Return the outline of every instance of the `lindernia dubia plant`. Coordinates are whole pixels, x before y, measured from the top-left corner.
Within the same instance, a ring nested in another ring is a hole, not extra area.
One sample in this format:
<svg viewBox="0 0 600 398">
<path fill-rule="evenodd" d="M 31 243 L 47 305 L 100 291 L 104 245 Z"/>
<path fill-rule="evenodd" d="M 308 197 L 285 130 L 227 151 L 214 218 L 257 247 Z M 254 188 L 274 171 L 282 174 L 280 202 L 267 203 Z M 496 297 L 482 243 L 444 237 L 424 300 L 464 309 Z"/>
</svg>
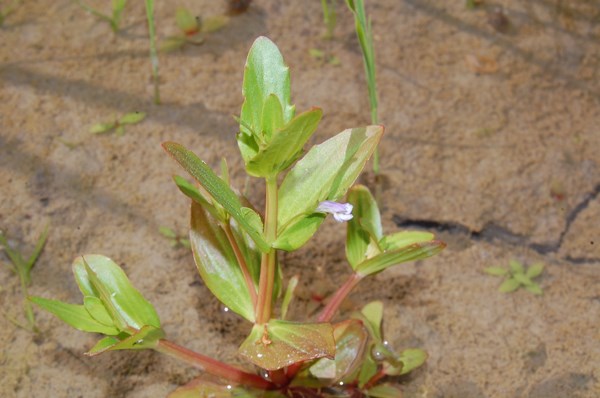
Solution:
<svg viewBox="0 0 600 398">
<path fill-rule="evenodd" d="M 397 353 L 386 342 L 381 328 L 383 309 L 382 302 L 371 302 L 342 321 L 334 320 L 342 302 L 359 282 L 394 265 L 430 257 L 441 251 L 446 245 L 427 232 L 400 232 L 384 235 L 376 202 L 366 186 L 352 186 L 383 135 L 382 125 L 347 129 L 304 152 L 303 148 L 316 129 L 323 113 L 318 107 L 297 114 L 290 100 L 290 82 L 289 71 L 276 45 L 264 36 L 254 42 L 248 55 L 243 80 L 244 101 L 239 118 L 240 129 L 237 140 L 248 175 L 265 180 L 266 206 L 262 214 L 253 208 L 249 201 L 231 187 L 225 161 L 219 176 L 194 153 L 178 143 L 166 142 L 163 147 L 196 181 L 196 185 L 179 176 L 174 177 L 176 185 L 191 200 L 190 243 L 197 268 L 206 286 L 228 308 L 252 324 L 251 332 L 239 347 L 239 354 L 251 365 L 245 370 L 192 351 L 166 339 L 156 310 L 132 285 L 120 267 L 109 258 L 99 255 L 84 255 L 74 260 L 73 267 L 76 281 L 84 297 L 82 306 L 36 297 L 29 298 L 76 329 L 105 335 L 87 354 L 93 356 L 107 351 L 129 349 L 152 349 L 188 363 L 202 370 L 202 376 L 172 393 L 171 397 L 213 396 L 218 397 L 398 397 L 401 392 L 390 377 L 406 373 L 425 362 L 426 355 L 421 349 L 410 349 Z M 296 251 L 313 236 L 328 214 L 347 225 L 346 256 L 353 273 L 330 298 L 315 318 L 299 322 L 287 318 L 299 277 L 291 277 L 284 288 L 282 264 L 278 261 L 278 251 Z"/>
</svg>

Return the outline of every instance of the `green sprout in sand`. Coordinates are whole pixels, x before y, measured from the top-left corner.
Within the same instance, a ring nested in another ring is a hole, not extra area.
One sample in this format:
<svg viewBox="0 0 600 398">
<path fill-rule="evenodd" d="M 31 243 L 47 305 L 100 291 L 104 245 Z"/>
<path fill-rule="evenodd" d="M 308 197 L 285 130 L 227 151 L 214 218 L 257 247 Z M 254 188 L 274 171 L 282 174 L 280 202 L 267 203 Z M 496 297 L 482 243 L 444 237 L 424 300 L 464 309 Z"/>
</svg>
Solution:
<svg viewBox="0 0 600 398">
<path fill-rule="evenodd" d="M 130 125 L 139 123 L 145 118 L 146 114 L 142 112 L 132 112 L 125 115 L 111 122 L 98 123 L 93 125 L 90 129 L 90 133 L 94 134 L 98 134 L 107 133 L 114 130 L 118 136 L 124 135 L 126 125 Z"/>
<path fill-rule="evenodd" d="M 484 271 L 488 274 L 495 276 L 500 276 L 506 278 L 499 288 L 499 292 L 507 293 L 512 292 L 522 287 L 533 294 L 540 295 L 542 294 L 542 289 L 539 285 L 531 280 L 541 275 L 544 267 L 540 262 L 532 265 L 526 269 L 521 263 L 515 260 L 509 260 L 509 269 L 495 266 L 486 268 Z"/>
</svg>

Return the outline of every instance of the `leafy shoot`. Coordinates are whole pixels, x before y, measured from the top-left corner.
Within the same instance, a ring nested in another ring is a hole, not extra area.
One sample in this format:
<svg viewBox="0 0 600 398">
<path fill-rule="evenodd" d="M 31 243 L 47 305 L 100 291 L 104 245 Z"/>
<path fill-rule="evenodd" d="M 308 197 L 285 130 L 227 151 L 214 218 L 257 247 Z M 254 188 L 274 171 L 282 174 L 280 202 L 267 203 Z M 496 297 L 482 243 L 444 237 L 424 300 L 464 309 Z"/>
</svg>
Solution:
<svg viewBox="0 0 600 398">
<path fill-rule="evenodd" d="M 145 119 L 146 114 L 142 112 L 131 112 L 133 113 L 128 113 L 117 119 L 111 122 L 105 122 L 94 124 L 90 129 L 90 133 L 95 134 L 100 134 L 107 133 L 114 130 L 119 137 L 125 134 L 125 125 L 131 125 L 139 123 Z"/>
<path fill-rule="evenodd" d="M 498 290 L 501 292 L 506 293 L 512 292 L 520 288 L 524 288 L 528 291 L 536 295 L 542 295 L 543 291 L 539 284 L 532 281 L 532 279 L 537 278 L 543 272 L 544 266 L 540 262 L 532 265 L 526 269 L 521 263 L 515 260 L 511 260 L 509 263 L 509 268 L 504 268 L 495 266 L 489 267 L 484 270 L 487 274 L 506 278 L 500 286 Z"/>
</svg>

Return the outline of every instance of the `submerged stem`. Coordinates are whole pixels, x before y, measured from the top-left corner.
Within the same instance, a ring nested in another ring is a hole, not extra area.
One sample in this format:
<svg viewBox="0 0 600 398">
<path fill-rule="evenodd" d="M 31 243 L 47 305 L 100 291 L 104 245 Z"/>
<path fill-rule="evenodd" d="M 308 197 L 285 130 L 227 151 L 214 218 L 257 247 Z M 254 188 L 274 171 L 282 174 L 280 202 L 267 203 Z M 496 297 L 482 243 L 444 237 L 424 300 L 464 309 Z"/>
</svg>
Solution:
<svg viewBox="0 0 600 398">
<path fill-rule="evenodd" d="M 155 349 L 157 351 L 185 362 L 191 365 L 215 376 L 223 378 L 229 381 L 247 386 L 266 390 L 276 388 L 273 384 L 266 380 L 255 374 L 249 373 L 237 368 L 204 355 L 195 352 L 167 340 L 159 340 Z"/>
</svg>

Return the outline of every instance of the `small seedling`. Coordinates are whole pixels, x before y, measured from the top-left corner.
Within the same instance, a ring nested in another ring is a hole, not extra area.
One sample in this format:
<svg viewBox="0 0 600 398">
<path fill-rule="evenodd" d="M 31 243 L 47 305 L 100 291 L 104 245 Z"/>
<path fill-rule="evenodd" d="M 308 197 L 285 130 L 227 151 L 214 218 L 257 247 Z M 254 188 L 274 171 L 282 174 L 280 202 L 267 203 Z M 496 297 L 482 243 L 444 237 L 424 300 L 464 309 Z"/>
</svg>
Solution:
<svg viewBox="0 0 600 398">
<path fill-rule="evenodd" d="M 322 9 L 323 13 L 323 17 L 326 28 L 326 32 L 323 37 L 325 39 L 330 40 L 334 38 L 334 32 L 336 25 L 337 19 L 337 15 L 335 9 L 335 0 L 321 0 Z"/>
<path fill-rule="evenodd" d="M 112 122 L 100 123 L 94 124 L 90 129 L 90 133 L 94 134 L 98 134 L 107 133 L 114 130 L 118 136 L 122 136 L 125 131 L 125 126 L 139 123 L 145 118 L 146 114 L 142 112 L 133 112 L 127 114 L 116 120 Z"/>
<path fill-rule="evenodd" d="M 467 9 L 474 9 L 482 4 L 483 4 L 483 0 L 466 0 L 466 1 L 465 5 Z"/>
<path fill-rule="evenodd" d="M 188 249 L 192 248 L 189 240 L 183 236 L 177 234 L 174 230 L 170 228 L 162 225 L 159 229 L 160 234 L 167 238 L 170 242 L 172 247 L 183 247 Z"/>
<path fill-rule="evenodd" d="M 80 0 L 74 0 L 79 6 L 89 13 L 109 23 L 110 26 L 115 33 L 119 31 L 122 18 L 123 11 L 126 5 L 127 0 L 112 0 L 112 15 L 107 15 L 88 5 Z"/>
<path fill-rule="evenodd" d="M 25 316 L 27 320 L 27 325 L 24 325 L 13 319 L 8 318 L 16 325 L 23 328 L 37 333 L 38 331 L 35 321 L 35 317 L 32 308 L 31 303 L 27 300 L 28 294 L 28 288 L 31 283 L 31 271 L 35 264 L 46 242 L 48 231 L 48 227 L 46 227 L 38 239 L 37 243 L 32 253 L 26 261 L 22 253 L 10 245 L 6 236 L 1 230 L 0 233 L 0 245 L 1 245 L 12 264 L 12 271 L 17 274 L 20 280 L 21 292 L 25 303 L 23 303 Z"/>
<path fill-rule="evenodd" d="M 17 9 L 21 2 L 21 0 L 15 0 L 7 6 L 0 9 L 0 27 L 3 25 L 5 20 L 7 16 L 11 14 Z"/>
<path fill-rule="evenodd" d="M 160 102 L 160 87 L 159 66 L 159 62 L 156 43 L 154 8 L 154 0 L 145 0 L 145 6 L 147 19 L 149 39 L 149 48 L 151 65 L 152 77 L 154 92 L 154 103 L 159 106 Z"/>
<path fill-rule="evenodd" d="M 373 36 L 371 28 L 371 20 L 367 18 L 363 0 L 346 0 L 347 5 L 354 15 L 356 32 L 362 52 L 367 82 L 371 113 L 371 122 L 373 125 L 378 124 L 378 105 L 376 81 L 375 57 L 374 55 Z M 379 152 L 376 148 L 373 158 L 373 170 L 377 175 L 379 172 Z"/>
<path fill-rule="evenodd" d="M 505 277 L 505 281 L 499 286 L 499 291 L 505 293 L 513 292 L 519 288 L 522 287 L 534 294 L 538 295 L 542 295 L 542 288 L 531 280 L 537 277 L 542 273 L 544 266 L 540 263 L 533 264 L 525 270 L 524 266 L 519 262 L 515 260 L 510 260 L 508 269 L 494 266 L 486 268 L 484 271 L 489 275 Z"/>
<path fill-rule="evenodd" d="M 340 61 L 338 57 L 327 52 L 316 48 L 310 48 L 309 51 L 309 55 L 314 59 L 318 61 L 323 64 L 328 64 L 332 66 L 340 66 Z"/>
<path fill-rule="evenodd" d="M 228 16 L 217 16 L 204 20 L 191 14 L 191 12 L 184 8 L 178 8 L 176 12 L 176 24 L 181 31 L 181 35 L 170 36 L 165 39 L 161 46 L 161 51 L 171 51 L 179 49 L 187 44 L 198 45 L 203 43 L 205 34 L 217 31 L 227 24 L 228 20 Z"/>
<path fill-rule="evenodd" d="M 39 297 L 30 297 L 32 301 L 77 329 L 105 336 L 86 353 L 91 356 L 114 350 L 152 349 L 185 362 L 221 380 L 221 384 L 206 378 L 199 378 L 171 393 L 170 398 L 197 397 L 364 397 L 400 397 L 399 386 L 381 382 L 385 378 L 404 374 L 425 362 L 426 354 L 421 349 L 408 349 L 396 354 L 382 336 L 383 305 L 379 302 L 369 303 L 350 318 L 336 320 L 341 304 L 361 281 L 396 265 L 432 257 L 447 246 L 430 232 L 404 231 L 384 235 L 380 213 L 374 198 L 365 186 L 353 185 L 383 136 L 383 125 L 347 128 L 332 137 L 305 150 L 322 117 L 321 109 L 314 107 L 298 114 L 291 101 L 289 69 L 276 45 L 264 36 L 254 42 L 247 57 L 242 87 L 244 97 L 236 139 L 247 174 L 265 182 L 265 205 L 261 213 L 231 185 L 226 161 L 222 161 L 220 176 L 191 150 L 176 142 L 165 142 L 162 147 L 195 181 L 194 185 L 181 176 L 173 177 L 177 186 L 191 201 L 189 241 L 196 266 L 205 285 L 222 304 L 248 322 L 250 333 L 239 346 L 238 353 L 251 365 L 244 369 L 187 349 L 167 339 L 156 310 L 131 283 L 119 265 L 106 256 L 92 254 L 78 257 L 73 263 L 73 273 L 83 295 L 83 305 L 76 305 Z M 303 320 L 287 320 L 299 276 L 293 276 L 285 287 L 283 281 L 284 252 L 295 252 L 312 238 L 329 214 L 341 227 L 346 226 L 346 258 L 350 272 L 314 318 L 306 313 Z M 179 238 L 172 230 L 162 228 L 162 233 L 171 239 Z"/>
</svg>

